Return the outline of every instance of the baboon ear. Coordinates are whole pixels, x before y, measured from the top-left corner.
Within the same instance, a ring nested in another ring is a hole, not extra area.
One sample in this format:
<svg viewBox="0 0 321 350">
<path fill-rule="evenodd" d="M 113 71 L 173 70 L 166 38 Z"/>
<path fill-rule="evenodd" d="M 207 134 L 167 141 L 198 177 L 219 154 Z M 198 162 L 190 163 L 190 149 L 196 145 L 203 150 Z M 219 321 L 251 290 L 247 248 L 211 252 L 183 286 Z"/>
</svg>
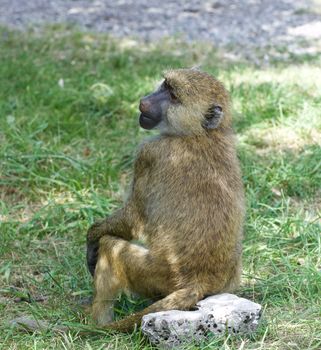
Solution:
<svg viewBox="0 0 321 350">
<path fill-rule="evenodd" d="M 217 128 L 224 114 L 224 113 L 221 106 L 217 105 L 213 105 L 208 111 L 206 114 L 202 126 L 206 129 L 213 129 Z"/>
</svg>

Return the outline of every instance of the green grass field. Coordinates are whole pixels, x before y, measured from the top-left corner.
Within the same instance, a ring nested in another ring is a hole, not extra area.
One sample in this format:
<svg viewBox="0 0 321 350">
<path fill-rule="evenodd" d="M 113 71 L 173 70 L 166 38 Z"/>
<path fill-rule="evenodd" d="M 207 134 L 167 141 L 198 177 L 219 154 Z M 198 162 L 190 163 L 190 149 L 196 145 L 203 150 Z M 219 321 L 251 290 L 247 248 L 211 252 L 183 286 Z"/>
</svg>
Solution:
<svg viewBox="0 0 321 350">
<path fill-rule="evenodd" d="M 293 57 L 290 62 L 275 62 L 264 68 L 242 62 L 226 63 L 220 54 L 203 45 L 187 45 L 176 40 L 143 46 L 129 40 L 115 41 L 108 37 L 54 28 L 43 34 L 23 34 L 0 30 L 0 335 L 0 349 L 153 349 L 139 332 L 131 335 L 90 334 L 81 336 L 78 331 L 85 325 L 89 329 L 95 329 L 92 321 L 78 304 L 80 300 L 92 295 L 92 282 L 85 264 L 85 233 L 91 223 L 120 206 L 129 181 L 135 148 L 149 133 L 138 127 L 138 99 L 153 89 L 165 68 L 186 67 L 201 63 L 204 69 L 214 74 L 225 83 L 231 93 L 234 107 L 234 124 L 238 139 L 238 151 L 242 166 L 248 206 L 244 244 L 244 270 L 240 295 L 264 305 L 264 319 L 257 333 L 250 338 L 228 337 L 213 339 L 199 347 L 191 345 L 187 349 L 321 349 L 321 251 L 320 218 L 321 196 L 321 58 Z M 20 315 L 26 315 L 55 324 L 69 325 L 71 332 L 62 334 L 48 330 L 32 334 L 16 331 L 7 322 Z M 122 316 L 139 306 L 143 302 L 122 297 L 117 305 L 118 316 Z"/>
</svg>

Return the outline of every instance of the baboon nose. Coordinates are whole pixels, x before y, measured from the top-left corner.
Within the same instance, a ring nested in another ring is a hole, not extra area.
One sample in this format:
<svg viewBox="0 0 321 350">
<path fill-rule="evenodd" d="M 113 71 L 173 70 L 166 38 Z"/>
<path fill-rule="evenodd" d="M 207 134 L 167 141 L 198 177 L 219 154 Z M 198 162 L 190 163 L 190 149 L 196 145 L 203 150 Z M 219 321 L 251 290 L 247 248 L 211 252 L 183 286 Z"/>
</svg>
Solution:
<svg viewBox="0 0 321 350">
<path fill-rule="evenodd" d="M 142 113 L 147 113 L 150 107 L 150 103 L 145 99 L 141 99 L 140 101 L 139 108 Z"/>
</svg>

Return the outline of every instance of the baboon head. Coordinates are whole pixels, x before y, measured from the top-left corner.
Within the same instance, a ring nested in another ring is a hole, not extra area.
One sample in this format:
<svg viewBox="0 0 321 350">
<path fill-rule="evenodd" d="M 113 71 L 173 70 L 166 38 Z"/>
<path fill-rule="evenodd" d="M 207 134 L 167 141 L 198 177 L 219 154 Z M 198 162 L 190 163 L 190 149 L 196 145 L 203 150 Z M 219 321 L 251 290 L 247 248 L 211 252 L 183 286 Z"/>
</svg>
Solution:
<svg viewBox="0 0 321 350">
<path fill-rule="evenodd" d="M 219 129 L 230 126 L 229 96 L 223 85 L 211 75 L 194 69 L 177 69 L 164 72 L 164 80 L 157 90 L 151 94 L 141 99 L 139 108 L 141 112 L 139 121 L 141 126 L 146 129 L 158 128 L 162 133 L 186 135 L 207 133 L 212 130 Z"/>
</svg>

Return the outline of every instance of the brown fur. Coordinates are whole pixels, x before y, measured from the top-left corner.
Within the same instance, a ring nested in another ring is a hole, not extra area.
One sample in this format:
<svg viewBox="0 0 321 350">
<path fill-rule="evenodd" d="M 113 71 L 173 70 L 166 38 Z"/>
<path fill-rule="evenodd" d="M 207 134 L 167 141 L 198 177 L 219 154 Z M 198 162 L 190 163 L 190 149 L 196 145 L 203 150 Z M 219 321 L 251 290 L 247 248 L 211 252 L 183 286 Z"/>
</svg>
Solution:
<svg viewBox="0 0 321 350">
<path fill-rule="evenodd" d="M 93 304 L 93 318 L 101 325 L 120 331 L 132 331 L 141 321 L 142 316 L 151 312 L 172 309 L 190 309 L 204 296 L 222 292 L 233 291 L 239 286 L 241 270 L 241 244 L 244 213 L 244 202 L 243 189 L 231 125 L 230 104 L 228 94 L 221 83 L 208 74 L 193 70 L 182 69 L 165 72 L 165 79 L 171 84 L 181 103 L 170 107 L 168 111 L 166 123 L 162 126 L 160 136 L 142 144 L 137 155 L 131 192 L 123 208 L 119 210 L 102 222 L 94 225 L 88 232 L 88 241 L 99 240 L 99 254 L 94 277 L 95 289 L 95 296 Z M 112 311 L 114 298 L 123 290 L 129 290 L 151 298 L 160 299 L 141 312 L 129 316 L 117 322 L 112 322 Z M 213 103 L 221 105 L 225 115 L 216 129 L 206 131 L 200 123 Z M 146 248 L 131 242 L 134 238 L 145 241 Z"/>
</svg>

